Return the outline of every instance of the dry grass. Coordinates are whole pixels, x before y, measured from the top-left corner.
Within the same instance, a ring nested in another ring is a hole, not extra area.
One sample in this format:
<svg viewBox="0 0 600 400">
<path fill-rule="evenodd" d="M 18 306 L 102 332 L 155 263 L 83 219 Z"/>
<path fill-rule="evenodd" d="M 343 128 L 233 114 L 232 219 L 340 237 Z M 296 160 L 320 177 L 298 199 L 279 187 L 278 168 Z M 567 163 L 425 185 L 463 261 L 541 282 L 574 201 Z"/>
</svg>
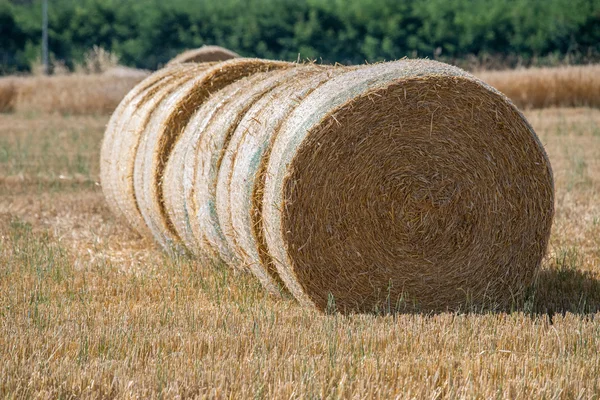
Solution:
<svg viewBox="0 0 600 400">
<path fill-rule="evenodd" d="M 444 398 L 597 398 L 600 393 L 598 377 L 600 333 L 600 110 L 580 108 L 531 111 L 527 115 L 547 148 L 556 177 L 556 217 L 544 270 L 524 303 L 514 304 L 506 313 L 416 314 L 352 316 L 324 315 L 299 307 L 294 301 L 270 299 L 250 274 L 233 274 L 224 267 L 199 265 L 187 259 L 169 259 L 112 217 L 103 199 L 98 181 L 98 151 L 107 117 L 0 115 L 0 389 L 0 397 L 79 398 L 147 398 L 187 396 L 246 398 Z"/>
<path fill-rule="evenodd" d="M 585 66 L 567 66 L 551 68 L 537 68 L 482 72 L 475 74 L 505 94 L 518 106 L 522 108 L 539 108 L 555 106 L 564 107 L 600 107 L 600 65 L 589 65 Z"/>
<path fill-rule="evenodd" d="M 55 76 L 36 76 L 0 78 L 0 108 L 3 103 L 2 99 L 9 95 L 13 96 L 12 107 L 15 111 L 31 113 L 58 113 L 75 115 L 92 114 L 107 114 L 113 111 L 127 92 L 143 79 L 143 75 L 116 76 L 98 74 L 94 75 L 75 74 Z"/>
<path fill-rule="evenodd" d="M 14 107 L 17 95 L 16 85 L 13 79 L 4 79 L 0 81 L 0 113 L 6 112 L 10 112 L 14 111 Z"/>
</svg>

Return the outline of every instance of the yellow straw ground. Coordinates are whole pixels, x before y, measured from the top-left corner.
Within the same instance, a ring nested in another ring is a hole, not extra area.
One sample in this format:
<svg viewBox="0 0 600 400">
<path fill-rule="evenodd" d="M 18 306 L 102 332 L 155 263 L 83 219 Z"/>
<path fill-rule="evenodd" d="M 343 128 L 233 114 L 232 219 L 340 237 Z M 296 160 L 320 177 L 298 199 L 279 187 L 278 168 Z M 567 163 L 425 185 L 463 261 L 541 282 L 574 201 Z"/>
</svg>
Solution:
<svg viewBox="0 0 600 400">
<path fill-rule="evenodd" d="M 98 185 L 98 150 L 108 117 L 69 117 L 23 114 L 0 114 L 0 367 L 0 397 L 171 397 L 180 396 L 294 398 L 411 398 L 465 397 L 502 398 L 589 398 L 600 393 L 598 376 L 600 337 L 600 110 L 580 108 L 535 110 L 525 113 L 548 151 L 556 179 L 556 214 L 548 253 L 537 281 L 526 300 L 505 313 L 368 316 L 323 315 L 303 308 L 291 299 L 273 300 L 250 274 L 234 274 L 225 266 L 201 266 L 188 259 L 167 259 L 148 239 L 142 239 L 111 215 Z"/>
</svg>

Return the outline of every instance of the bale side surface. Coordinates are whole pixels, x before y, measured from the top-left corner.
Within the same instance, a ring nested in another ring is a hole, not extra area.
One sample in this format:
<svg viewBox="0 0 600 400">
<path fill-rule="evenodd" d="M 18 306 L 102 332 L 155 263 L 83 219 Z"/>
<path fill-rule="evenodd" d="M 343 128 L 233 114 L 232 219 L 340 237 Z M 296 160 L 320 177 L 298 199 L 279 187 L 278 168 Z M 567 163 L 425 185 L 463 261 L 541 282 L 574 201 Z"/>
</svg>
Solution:
<svg viewBox="0 0 600 400">
<path fill-rule="evenodd" d="M 113 212 L 122 217 L 136 230 L 143 235 L 150 235 L 140 215 L 135 200 L 131 180 L 133 169 L 131 154 L 135 154 L 139 141 L 139 135 L 156 98 L 164 95 L 165 87 L 174 81 L 178 81 L 182 75 L 202 67 L 188 65 L 180 65 L 161 70 L 144 81 L 125 98 L 109 122 L 102 147 L 101 154 L 101 170 L 103 190 Z"/>
<path fill-rule="evenodd" d="M 140 146 L 143 133 L 152 113 L 163 98 L 167 96 L 185 81 L 201 71 L 203 67 L 189 64 L 180 66 L 172 74 L 150 90 L 138 104 L 132 103 L 123 113 L 121 117 L 122 126 L 118 130 L 117 138 L 114 142 L 113 157 L 114 167 L 112 180 L 115 187 L 115 198 L 122 213 L 131 226 L 144 236 L 152 236 L 141 214 L 133 183 L 135 162 L 137 153 L 145 150 Z"/>
<path fill-rule="evenodd" d="M 230 85 L 215 93 L 201 106 L 192 117 L 174 147 L 165 167 L 163 183 L 164 198 L 166 210 L 178 236 L 189 251 L 197 256 L 202 256 L 200 247 L 196 242 L 190 221 L 191 215 L 188 206 L 188 202 L 193 200 L 193 179 L 195 168 L 195 156 L 200 136 L 205 132 L 206 128 L 221 111 L 234 97 L 243 86 L 239 85 Z"/>
<path fill-rule="evenodd" d="M 218 175 L 224 154 L 232 134 L 246 113 L 254 103 L 279 85 L 295 78 L 304 69 L 300 66 L 283 71 L 273 71 L 240 83 L 241 89 L 213 120 L 199 140 L 195 161 L 186 161 L 186 165 L 194 165 L 193 193 L 189 202 L 192 228 L 197 242 L 208 251 L 212 250 L 228 265 L 244 269 L 239 260 L 229 247 L 225 236 L 229 232 L 223 232 L 219 224 L 216 206 L 216 190 Z"/>
<path fill-rule="evenodd" d="M 188 50 L 181 53 L 167 63 L 168 66 L 184 63 L 218 62 L 241 57 L 236 53 L 223 47 L 215 46 L 204 46 L 197 49 Z"/>
<path fill-rule="evenodd" d="M 134 172 L 134 185 L 140 211 L 153 235 L 162 247 L 168 251 L 182 252 L 184 248 L 165 209 L 164 196 L 162 188 L 164 169 L 174 146 L 194 112 L 208 99 L 211 94 L 244 77 L 260 72 L 291 67 L 295 64 L 276 61 L 253 59 L 234 59 L 216 65 L 205 70 L 187 82 L 163 100 L 153 113 L 142 138 L 146 151 L 138 152 Z"/>
<path fill-rule="evenodd" d="M 502 94 L 459 69 L 432 61 L 405 60 L 361 68 L 333 79 L 310 94 L 284 123 L 274 143 L 266 173 L 263 218 L 268 249 L 284 282 L 300 302 L 324 310 L 331 308 L 344 312 L 368 312 L 401 309 L 454 310 L 475 305 L 491 307 L 508 302 L 531 281 L 545 252 L 553 215 L 553 180 L 549 161 L 539 140 L 521 113 Z"/>
<path fill-rule="evenodd" d="M 138 97 L 141 93 L 146 91 L 154 86 L 173 73 L 173 68 L 166 68 L 153 74 L 141 82 L 136 86 L 124 97 L 111 116 L 104 134 L 101 146 L 100 161 L 100 182 L 106 201 L 114 215 L 123 217 L 115 199 L 114 188 L 112 179 L 107 179 L 114 174 L 113 170 L 115 163 L 114 154 L 113 150 L 117 125 L 122 123 L 121 117 L 124 111 L 129 105 L 131 101 Z"/>
<path fill-rule="evenodd" d="M 307 65 L 292 79 L 273 90 L 259 100 L 249 109 L 232 135 L 220 167 L 216 192 L 216 201 L 219 223 L 230 247 L 241 261 L 259 280 L 265 289 L 273 294 L 279 295 L 285 288 L 267 253 L 262 236 L 262 222 L 260 216 L 260 207 L 255 207 L 256 192 L 261 191 L 264 168 L 269 155 L 270 145 L 278 130 L 281 123 L 297 104 L 312 91 L 332 77 L 342 73 L 346 68 L 321 67 L 314 65 Z"/>
</svg>

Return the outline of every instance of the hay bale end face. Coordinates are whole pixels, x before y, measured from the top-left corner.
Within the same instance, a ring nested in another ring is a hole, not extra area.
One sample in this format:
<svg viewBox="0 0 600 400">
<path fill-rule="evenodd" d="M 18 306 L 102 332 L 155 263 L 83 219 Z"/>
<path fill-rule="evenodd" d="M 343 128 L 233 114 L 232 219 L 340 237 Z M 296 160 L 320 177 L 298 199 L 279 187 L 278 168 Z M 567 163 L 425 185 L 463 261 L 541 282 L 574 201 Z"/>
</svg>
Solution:
<svg viewBox="0 0 600 400">
<path fill-rule="evenodd" d="M 218 46 L 202 46 L 201 48 L 188 50 L 178 55 L 167 63 L 167 66 L 178 64 L 187 63 L 218 62 L 225 61 L 231 59 L 240 57 L 238 54 L 225 48 Z"/>
<path fill-rule="evenodd" d="M 370 312 L 387 309 L 454 310 L 474 305 L 494 306 L 507 303 L 530 283 L 546 250 L 553 214 L 553 179 L 549 161 L 539 141 L 526 120 L 503 95 L 459 69 L 435 62 L 406 60 L 370 66 L 334 78 L 305 98 L 279 130 L 268 162 L 263 203 L 263 220 L 269 253 L 287 287 L 300 302 L 325 310 L 329 307 L 344 312 Z"/>
</svg>

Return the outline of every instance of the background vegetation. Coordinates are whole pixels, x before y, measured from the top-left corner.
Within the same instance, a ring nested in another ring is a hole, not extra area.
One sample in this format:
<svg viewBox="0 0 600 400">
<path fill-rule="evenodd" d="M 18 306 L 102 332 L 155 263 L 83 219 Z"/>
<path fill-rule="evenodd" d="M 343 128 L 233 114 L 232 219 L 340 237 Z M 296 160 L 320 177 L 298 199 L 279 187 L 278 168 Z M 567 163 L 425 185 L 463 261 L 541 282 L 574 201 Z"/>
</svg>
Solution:
<svg viewBox="0 0 600 400">
<path fill-rule="evenodd" d="M 70 67 L 83 59 L 85 53 L 96 44 L 118 55 L 122 63 L 135 67 L 154 69 L 184 49 L 209 44 L 218 44 L 248 56 L 294 60 L 298 58 L 317 58 L 327 62 L 356 63 L 395 59 L 405 56 L 435 57 L 448 61 L 471 58 L 483 61 L 491 59 L 505 66 L 554 63 L 564 60 L 577 63 L 600 60 L 600 0 L 426 0 L 218 0 L 49 0 L 49 35 L 51 58 L 62 60 Z M 28 70 L 40 55 L 41 21 L 41 0 L 0 0 L 0 74 Z"/>
</svg>

